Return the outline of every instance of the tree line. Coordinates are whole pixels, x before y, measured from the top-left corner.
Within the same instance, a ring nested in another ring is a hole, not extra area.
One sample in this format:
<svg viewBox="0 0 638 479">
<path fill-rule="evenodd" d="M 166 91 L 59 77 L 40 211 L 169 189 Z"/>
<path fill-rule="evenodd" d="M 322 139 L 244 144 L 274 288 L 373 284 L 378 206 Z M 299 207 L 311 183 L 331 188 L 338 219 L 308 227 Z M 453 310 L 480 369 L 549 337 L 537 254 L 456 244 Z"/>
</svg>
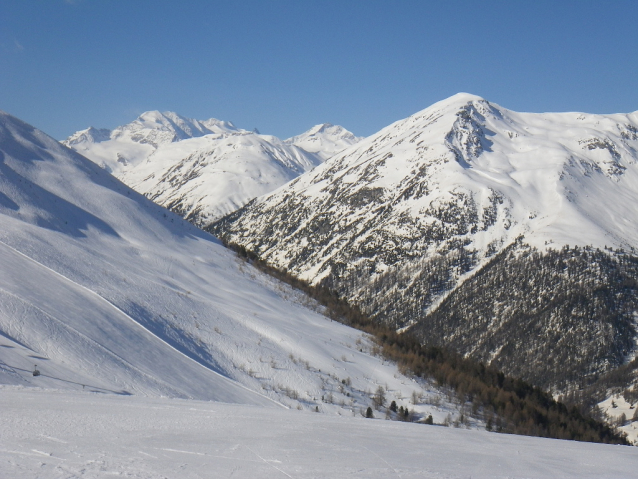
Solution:
<svg viewBox="0 0 638 479">
<path fill-rule="evenodd" d="M 373 319 L 332 290 L 324 286 L 313 286 L 279 269 L 271 267 L 241 245 L 225 244 L 262 271 L 304 292 L 326 307 L 328 317 L 368 333 L 374 338 L 382 355 L 397 363 L 402 372 L 435 381 L 438 386 L 451 388 L 460 403 L 469 405 L 473 414 L 485 420 L 487 429 L 498 432 L 572 440 L 618 444 L 629 444 L 625 434 L 617 431 L 600 420 L 587 416 L 577 404 L 567 405 L 554 399 L 552 395 L 522 379 L 508 375 L 492 366 L 487 366 L 482 362 L 468 358 L 440 345 L 426 345 L 412 334 L 398 334 L 394 328 Z"/>
</svg>

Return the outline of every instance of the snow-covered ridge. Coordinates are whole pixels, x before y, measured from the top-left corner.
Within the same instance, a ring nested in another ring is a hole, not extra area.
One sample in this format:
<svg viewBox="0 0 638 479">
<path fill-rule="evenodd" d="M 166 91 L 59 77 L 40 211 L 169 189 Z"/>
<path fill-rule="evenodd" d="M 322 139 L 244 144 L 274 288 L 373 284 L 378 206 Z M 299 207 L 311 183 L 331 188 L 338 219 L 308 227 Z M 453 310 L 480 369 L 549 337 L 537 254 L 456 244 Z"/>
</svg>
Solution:
<svg viewBox="0 0 638 479">
<path fill-rule="evenodd" d="M 111 131 L 91 128 L 76 133 L 62 143 L 87 157 L 139 192 L 197 224 L 205 225 L 235 210 L 254 198 L 267 193 L 310 170 L 335 153 L 360 140 L 340 126 L 320 125 L 303 134 L 284 141 L 272 136 L 236 128 L 232 123 L 213 119 L 202 121 L 186 118 L 171 112 L 150 111 L 143 114 L 135 121 Z"/>
<path fill-rule="evenodd" d="M 233 131 L 239 131 L 231 122 L 221 121 L 213 118 L 202 121 L 190 119 L 171 112 L 147 111 L 130 123 L 112 130 L 104 129 L 97 129 L 93 127 L 76 132 L 62 143 L 70 147 L 81 144 L 87 141 L 100 142 L 109 140 L 110 138 L 119 139 L 127 138 L 139 143 L 148 143 L 155 147 L 162 143 L 167 143 L 214 133 L 225 133 Z"/>
<path fill-rule="evenodd" d="M 91 127 L 85 130 L 78 131 L 62 142 L 66 146 L 76 150 L 117 176 L 136 166 L 144 159 L 163 145 L 211 134 L 224 136 L 238 132 L 249 133 L 238 129 L 230 122 L 221 121 L 213 118 L 203 121 L 196 120 L 184 117 L 172 112 L 147 111 L 130 123 L 111 130 Z"/>
</svg>

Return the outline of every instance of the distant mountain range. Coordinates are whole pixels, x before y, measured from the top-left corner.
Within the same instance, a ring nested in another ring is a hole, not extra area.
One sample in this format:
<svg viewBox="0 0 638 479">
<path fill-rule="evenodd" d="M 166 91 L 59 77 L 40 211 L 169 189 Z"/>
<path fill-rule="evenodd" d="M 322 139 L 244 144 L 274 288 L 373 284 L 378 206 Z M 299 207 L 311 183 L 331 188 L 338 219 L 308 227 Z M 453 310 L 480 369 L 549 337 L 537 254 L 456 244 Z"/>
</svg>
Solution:
<svg viewBox="0 0 638 479">
<path fill-rule="evenodd" d="M 381 322 L 415 333 L 426 343 L 448 346 L 559 393 L 593 385 L 636 356 L 638 304 L 638 114 L 597 115 L 580 113 L 516 113 L 474 95 L 458 94 L 392 125 L 346 149 L 280 189 L 263 196 L 215 223 L 209 230 L 227 242 L 243 247 L 268 263 L 310 283 L 328 287 Z M 636 373 L 625 372 L 623 387 L 632 386 Z"/>
<path fill-rule="evenodd" d="M 268 193 L 318 165 L 327 158 L 361 140 L 342 127 L 328 124 L 317 125 L 305 133 L 283 141 L 275 137 L 236 128 L 232 123 L 212 119 L 201 121 L 186 118 L 171 112 L 149 111 L 134 121 L 111 131 L 92 127 L 75 133 L 62 143 L 87 157 L 145 196 L 179 214 L 197 225 L 206 225 L 234 211 L 256 197 Z"/>
</svg>

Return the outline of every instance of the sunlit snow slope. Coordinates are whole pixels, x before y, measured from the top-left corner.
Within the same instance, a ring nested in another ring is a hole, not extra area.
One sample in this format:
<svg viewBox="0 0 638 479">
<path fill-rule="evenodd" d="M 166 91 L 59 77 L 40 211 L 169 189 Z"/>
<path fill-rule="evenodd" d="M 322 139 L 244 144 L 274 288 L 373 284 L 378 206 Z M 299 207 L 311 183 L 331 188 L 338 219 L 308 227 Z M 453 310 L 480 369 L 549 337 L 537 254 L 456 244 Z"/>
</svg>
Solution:
<svg viewBox="0 0 638 479">
<path fill-rule="evenodd" d="M 395 366 L 369 354 L 370 343 L 361 333 L 334 322 L 315 311 L 321 309 L 298 292 L 263 275 L 221 246 L 214 238 L 126 187 L 98 166 L 25 123 L 4 113 L 0 114 L 0 378 L 0 383 L 128 394 L 190 398 L 287 407 L 338 414 L 357 415 L 370 404 L 370 395 L 382 384 L 390 400 L 442 422 L 452 410 L 439 399 L 430 402 L 426 398 L 440 394 L 433 388 L 400 375 Z M 408 399 L 415 391 L 422 403 L 409 406 Z M 36 365 L 42 375 L 35 377 L 30 373 Z"/>
<path fill-rule="evenodd" d="M 319 125 L 299 136 L 283 141 L 273 136 L 260 134 L 236 128 L 232 123 L 212 119 L 204 121 L 192 120 L 170 112 L 151 111 L 145 113 L 133 122 L 110 131 L 91 128 L 76 133 L 63 142 L 103 167 L 135 190 L 197 224 L 207 224 L 235 210 L 254 198 L 267 193 L 312 169 L 333 154 L 357 142 L 358 138 L 340 126 Z"/>
<path fill-rule="evenodd" d="M 470 94 L 458 94 L 392 125 L 346 149 L 311 172 L 259 200 L 214 231 L 261 253 L 270 261 L 314 282 L 335 273 L 343 276 L 358 265 L 374 263 L 376 273 L 418 256 L 444 253 L 462 243 L 467 250 L 476 249 L 482 257 L 491 255 L 524 234 L 526 242 L 537 247 L 572 245 L 614 246 L 627 248 L 638 247 L 638 223 L 634 206 L 638 198 L 638 113 L 610 115 L 571 113 L 532 114 L 512 112 Z"/>
</svg>

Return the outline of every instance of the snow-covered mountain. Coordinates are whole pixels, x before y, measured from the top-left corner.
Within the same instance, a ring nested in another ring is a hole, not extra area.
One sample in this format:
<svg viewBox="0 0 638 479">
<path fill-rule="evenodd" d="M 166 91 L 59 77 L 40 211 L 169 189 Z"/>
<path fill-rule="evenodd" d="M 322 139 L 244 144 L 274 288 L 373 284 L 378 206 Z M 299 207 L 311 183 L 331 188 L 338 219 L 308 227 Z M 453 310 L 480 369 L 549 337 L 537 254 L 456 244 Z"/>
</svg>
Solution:
<svg viewBox="0 0 638 479">
<path fill-rule="evenodd" d="M 375 390 L 421 417 L 431 414 L 437 423 L 453 422 L 463 427 L 481 428 L 486 424 L 467 417 L 469 407 L 450 401 L 448 393 L 423 380 L 404 376 L 394 364 L 372 354 L 374 347 L 366 335 L 325 318 L 321 307 L 295 290 L 264 275 L 221 246 L 217 240 L 134 191 L 90 161 L 23 122 L 0 111 L 0 349 L 0 477 L 109 477 L 114 474 L 135 477 L 200 477 L 209 473 L 214 462 L 216 474 L 249 477 L 334 475 L 348 471 L 355 476 L 384 477 L 392 473 L 403 476 L 493 477 L 495 468 L 505 476 L 582 477 L 584 473 L 625 475 L 629 449 L 485 433 L 361 418 Z M 577 467 L 588 454 L 601 458 Z M 423 447 L 438 457 L 423 456 Z M 527 451 L 510 460 L 516 449 Z"/>
<path fill-rule="evenodd" d="M 638 289 L 633 286 L 638 263 L 632 260 L 638 241 L 638 114 L 597 115 L 580 113 L 516 113 L 472 95 L 458 94 L 392 125 L 346 149 L 312 171 L 216 223 L 210 230 L 230 243 L 238 244 L 270 263 L 312 283 L 330 287 L 378 319 L 400 328 L 411 326 L 427 342 L 448 345 L 548 387 L 562 387 L 599 376 L 633 358 L 637 336 L 634 316 L 638 306 Z M 562 253 L 546 255 L 552 249 Z"/>
<path fill-rule="evenodd" d="M 198 225 L 205 225 L 237 209 L 256 197 L 268 193 L 318 165 L 326 158 L 359 140 L 351 133 L 339 126 L 320 125 L 297 137 L 282 141 L 275 137 L 239 129 L 231 123 L 212 119 L 201 121 L 189 119 L 170 112 L 151 111 L 143 114 L 135 121 L 111 131 L 91 128 L 76 133 L 62 142 L 101 166 L 137 191 Z"/>
<path fill-rule="evenodd" d="M 441 399 L 441 390 L 401 375 L 396 366 L 370 354 L 371 342 L 362 333 L 331 321 L 321 314 L 322 308 L 301 293 L 257 271 L 222 246 L 216 239 L 137 193 L 93 163 L 30 126 L 2 112 L 0 116 L 0 384 L 159 397 L 190 398 L 358 416 L 370 403 L 370 395 L 381 385 L 389 398 L 421 415 L 432 414 L 436 422 L 443 422 L 448 415 L 458 416 L 460 408 Z M 414 390 L 421 400 L 415 406 L 407 403 Z M 37 364 L 40 376 L 31 375 Z"/>
<path fill-rule="evenodd" d="M 144 160 L 161 146 L 187 139 L 213 134 L 224 135 L 239 131 L 232 123 L 211 119 L 204 121 L 189 119 L 172 112 L 149 111 L 144 113 L 131 123 L 118 127 L 112 131 L 107 129 L 97 129 L 93 127 L 76 132 L 62 143 L 89 158 L 118 177 L 129 171 Z"/>
<path fill-rule="evenodd" d="M 326 123 L 315 126 L 302 134 L 290 138 L 284 141 L 284 143 L 297 146 L 308 152 L 313 153 L 324 161 L 350 146 L 357 143 L 363 139 L 362 137 L 357 137 L 353 134 L 341 126 Z"/>
</svg>

